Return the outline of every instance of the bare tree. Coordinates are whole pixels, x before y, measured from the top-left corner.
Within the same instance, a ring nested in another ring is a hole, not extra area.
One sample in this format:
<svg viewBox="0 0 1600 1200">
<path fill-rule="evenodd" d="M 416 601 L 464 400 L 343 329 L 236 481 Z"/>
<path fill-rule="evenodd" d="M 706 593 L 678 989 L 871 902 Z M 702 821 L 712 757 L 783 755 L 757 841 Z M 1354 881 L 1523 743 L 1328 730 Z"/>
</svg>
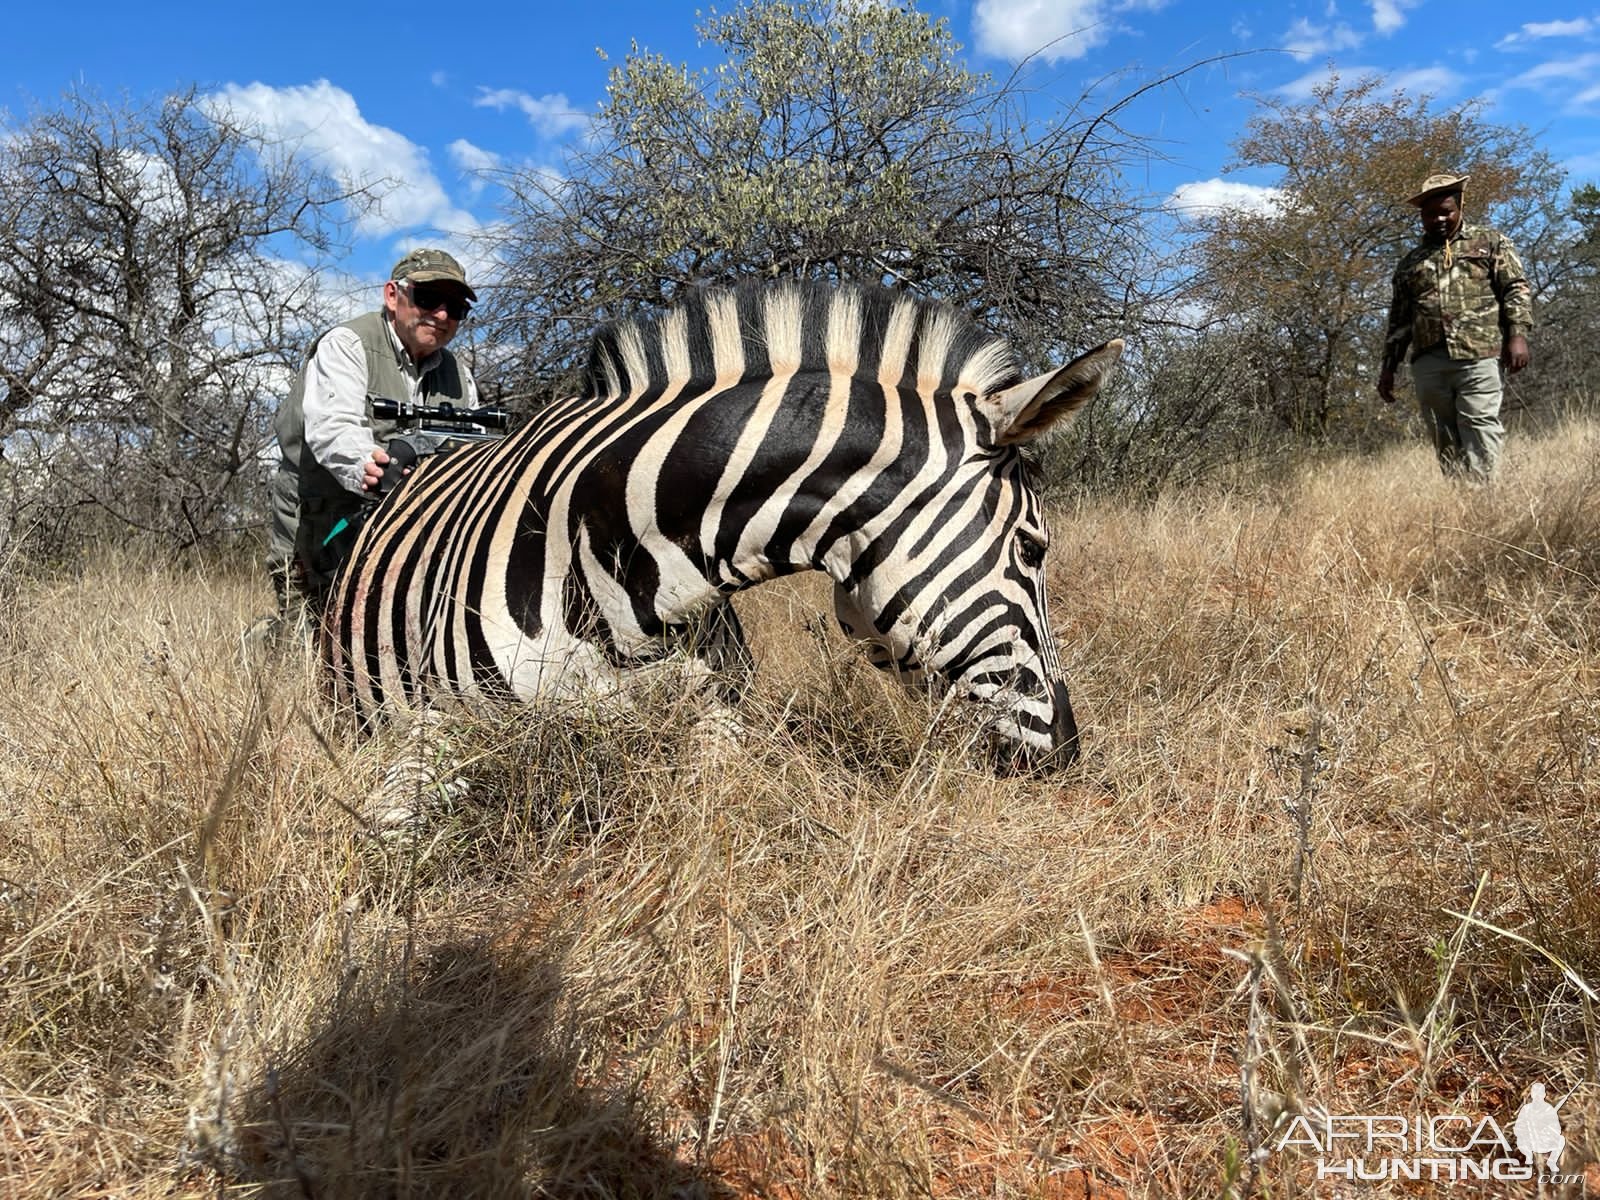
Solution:
<svg viewBox="0 0 1600 1200">
<path fill-rule="evenodd" d="M 331 251 L 349 195 L 192 91 L 143 106 L 114 105 L 87 94 L 69 94 L 58 109 L 41 111 L 0 137 L 0 438 L 15 521 L 33 513 L 85 508 L 187 544 L 258 519 L 255 494 L 270 416 L 320 315 L 313 264 Z"/>
<path fill-rule="evenodd" d="M 1530 271 L 1538 300 L 1536 338 L 1538 347 L 1534 372 L 1530 372 L 1557 401 L 1553 408 L 1592 411 L 1600 408 L 1600 188 L 1590 181 L 1573 188 L 1563 224 L 1548 227 L 1549 249 L 1541 243 Z"/>
</svg>

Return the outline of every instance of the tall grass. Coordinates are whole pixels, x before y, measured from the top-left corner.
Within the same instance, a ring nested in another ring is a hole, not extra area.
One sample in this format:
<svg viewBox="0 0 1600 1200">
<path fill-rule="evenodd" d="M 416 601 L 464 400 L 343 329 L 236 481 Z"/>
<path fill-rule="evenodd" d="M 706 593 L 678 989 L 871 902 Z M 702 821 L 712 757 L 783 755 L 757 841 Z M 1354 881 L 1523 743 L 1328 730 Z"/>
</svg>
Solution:
<svg viewBox="0 0 1600 1200">
<path fill-rule="evenodd" d="M 13 573 L 0 593 L 0 1170 L 12 1195 L 1154 1196 L 1323 1194 L 1310 1161 L 1276 1147 L 1291 1114 L 1461 1111 L 1509 1122 L 1533 1080 L 1562 1098 L 1569 1170 L 1597 1149 L 1595 989 L 1600 986 L 1596 781 L 1600 768 L 1600 432 L 1579 424 L 1519 446 L 1502 482 L 1484 491 L 1448 485 L 1419 451 L 1310 470 L 1272 500 L 1186 492 L 1137 509 L 1086 503 L 1053 514 L 1052 594 L 1087 751 L 1083 764 L 1052 779 L 994 779 L 972 748 L 969 721 L 879 679 L 828 626 L 826 590 L 805 579 L 742 597 L 762 665 L 737 749 L 705 745 L 671 697 L 630 718 L 517 711 L 447 735 L 473 792 L 435 805 L 415 841 L 373 839 L 358 817 L 402 745 L 398 731 L 359 741 L 322 704 L 315 665 L 301 645 L 252 658 L 239 635 L 270 601 L 262 582 L 231 566 L 174 567 L 134 548 L 106 548 L 75 575 Z"/>
</svg>

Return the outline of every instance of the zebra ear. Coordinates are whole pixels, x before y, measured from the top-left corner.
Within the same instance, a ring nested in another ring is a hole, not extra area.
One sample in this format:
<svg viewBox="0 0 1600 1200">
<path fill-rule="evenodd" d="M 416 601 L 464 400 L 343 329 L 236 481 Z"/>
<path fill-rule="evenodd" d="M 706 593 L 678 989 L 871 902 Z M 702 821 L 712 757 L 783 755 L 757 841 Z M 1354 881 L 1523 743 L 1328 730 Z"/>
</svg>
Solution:
<svg viewBox="0 0 1600 1200">
<path fill-rule="evenodd" d="M 983 397 L 977 401 L 977 406 L 990 420 L 995 445 L 1014 445 L 1035 439 L 1086 404 L 1098 391 L 1122 352 L 1125 342 L 1115 339 L 1087 352 L 1064 367 Z"/>
</svg>

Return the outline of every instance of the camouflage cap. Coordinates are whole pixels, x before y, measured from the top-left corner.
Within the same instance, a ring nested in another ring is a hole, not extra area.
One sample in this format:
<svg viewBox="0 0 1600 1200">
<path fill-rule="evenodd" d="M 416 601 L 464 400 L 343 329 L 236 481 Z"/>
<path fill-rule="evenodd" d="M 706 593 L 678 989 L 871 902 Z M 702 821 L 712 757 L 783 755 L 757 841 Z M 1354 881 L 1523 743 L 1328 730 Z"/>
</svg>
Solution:
<svg viewBox="0 0 1600 1200">
<path fill-rule="evenodd" d="M 1461 192 L 1464 184 L 1471 176 L 1468 175 L 1434 174 L 1424 180 L 1418 192 L 1407 201 L 1411 205 L 1420 206 L 1427 197 L 1440 193 Z"/>
<path fill-rule="evenodd" d="M 476 301 L 476 293 L 468 283 L 463 269 L 457 259 L 443 250 L 427 248 L 419 248 L 405 255 L 394 267 L 390 274 L 390 279 L 396 281 L 426 282 L 447 281 L 460 284 L 469 299 Z"/>
</svg>

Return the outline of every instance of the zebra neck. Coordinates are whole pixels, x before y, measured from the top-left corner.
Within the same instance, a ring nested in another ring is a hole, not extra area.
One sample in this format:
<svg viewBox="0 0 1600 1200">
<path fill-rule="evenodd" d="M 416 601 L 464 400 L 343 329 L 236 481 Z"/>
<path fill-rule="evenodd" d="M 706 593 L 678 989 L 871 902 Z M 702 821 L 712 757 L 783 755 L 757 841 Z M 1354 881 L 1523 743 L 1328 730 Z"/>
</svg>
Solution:
<svg viewBox="0 0 1600 1200">
<path fill-rule="evenodd" d="M 628 590 L 664 624 L 690 619 L 725 595 L 771 579 L 805 570 L 848 572 L 849 537 L 864 515 L 863 493 L 892 467 L 902 439 L 884 437 L 883 399 L 857 396 L 854 410 L 850 379 L 816 373 L 748 381 L 672 406 L 606 465 L 596 459 L 596 478 L 622 478 L 627 526 L 612 530 L 618 568 L 640 585 Z M 605 523 L 589 505 L 587 519 Z"/>
</svg>

